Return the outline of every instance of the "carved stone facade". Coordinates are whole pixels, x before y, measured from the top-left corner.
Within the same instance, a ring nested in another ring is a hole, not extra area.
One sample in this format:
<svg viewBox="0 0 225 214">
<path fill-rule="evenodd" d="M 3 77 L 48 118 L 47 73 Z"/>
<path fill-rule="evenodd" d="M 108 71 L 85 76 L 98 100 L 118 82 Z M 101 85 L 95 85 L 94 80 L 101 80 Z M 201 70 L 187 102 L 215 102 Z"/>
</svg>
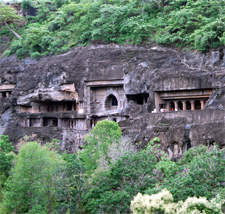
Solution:
<svg viewBox="0 0 225 214">
<path fill-rule="evenodd" d="M 13 90 L 15 86 L 14 84 L 0 84 L 0 98 L 7 98 L 9 99 Z"/>
<path fill-rule="evenodd" d="M 204 69 L 198 67 L 198 61 L 202 56 L 185 55 L 185 64 L 182 60 L 182 53 L 178 56 L 174 50 L 158 47 L 110 46 L 105 46 L 76 48 L 72 51 L 62 55 L 50 57 L 35 61 L 28 59 L 20 61 L 13 57 L 1 60 L 0 69 L 1 78 L 0 93 L 0 134 L 8 134 L 14 143 L 24 136 L 29 135 L 37 136 L 37 140 L 44 142 L 54 138 L 61 139 L 61 148 L 73 153 L 83 146 L 85 136 L 96 124 L 100 120 L 106 119 L 118 122 L 124 134 L 129 136 L 138 147 L 142 147 L 155 137 L 160 137 L 162 146 L 173 158 L 177 158 L 186 150 L 192 146 L 203 144 L 209 145 L 216 141 L 221 147 L 225 145 L 224 131 L 225 125 L 225 89 L 224 68 L 209 68 L 207 64 Z"/>
<path fill-rule="evenodd" d="M 185 90 L 167 91 L 155 92 L 155 104 L 156 108 L 155 111 L 158 112 L 165 112 L 183 110 L 203 110 L 206 102 L 209 98 L 212 91 L 212 89 L 206 89 L 194 90 L 188 89 L 190 90 Z"/>
</svg>

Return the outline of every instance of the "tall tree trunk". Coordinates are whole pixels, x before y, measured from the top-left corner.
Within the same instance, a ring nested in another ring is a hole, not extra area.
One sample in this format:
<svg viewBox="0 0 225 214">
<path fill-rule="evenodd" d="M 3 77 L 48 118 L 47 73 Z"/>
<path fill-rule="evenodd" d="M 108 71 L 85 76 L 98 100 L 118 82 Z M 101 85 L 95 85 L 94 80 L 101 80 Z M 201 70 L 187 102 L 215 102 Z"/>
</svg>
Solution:
<svg viewBox="0 0 225 214">
<path fill-rule="evenodd" d="M 4 23 L 7 27 L 18 39 L 22 39 L 22 37 L 11 28 L 9 26 L 5 21 Z"/>
</svg>

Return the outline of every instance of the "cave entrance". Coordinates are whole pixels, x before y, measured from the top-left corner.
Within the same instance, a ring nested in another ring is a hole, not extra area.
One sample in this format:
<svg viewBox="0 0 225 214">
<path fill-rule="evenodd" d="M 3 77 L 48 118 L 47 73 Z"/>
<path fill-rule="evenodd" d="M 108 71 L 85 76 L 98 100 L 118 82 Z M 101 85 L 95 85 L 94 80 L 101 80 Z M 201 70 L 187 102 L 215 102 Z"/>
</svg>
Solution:
<svg viewBox="0 0 225 214">
<path fill-rule="evenodd" d="M 38 127 L 42 124 L 41 123 L 39 118 L 32 118 L 28 119 L 28 126 L 31 127 Z"/>
<path fill-rule="evenodd" d="M 46 117 L 44 118 L 43 119 L 43 126 L 46 127 L 58 127 L 58 118 L 50 118 Z"/>
<path fill-rule="evenodd" d="M 143 94 L 128 95 L 127 96 L 128 102 L 132 100 L 133 101 L 137 104 L 139 105 L 143 105 L 143 104 L 147 103 L 147 100 L 149 96 L 149 94 L 145 93 Z"/>
<path fill-rule="evenodd" d="M 191 110 L 191 102 L 190 101 L 186 101 L 186 110 Z"/>
<path fill-rule="evenodd" d="M 178 103 L 178 110 L 183 110 L 183 104 L 180 100 Z"/>
<path fill-rule="evenodd" d="M 175 105 L 173 101 L 172 100 L 169 104 L 170 106 L 170 110 L 173 111 L 175 110 Z"/>
<path fill-rule="evenodd" d="M 198 100 L 196 100 L 195 103 L 195 110 L 201 110 L 201 102 Z"/>
<path fill-rule="evenodd" d="M 68 128 L 72 128 L 71 129 L 76 127 L 76 120 L 74 119 L 69 118 L 65 118 L 63 119 L 62 119 L 61 123 L 62 127 Z"/>
<path fill-rule="evenodd" d="M 6 92 L 2 92 L 2 97 L 4 98 L 8 97 L 7 96 Z"/>
</svg>

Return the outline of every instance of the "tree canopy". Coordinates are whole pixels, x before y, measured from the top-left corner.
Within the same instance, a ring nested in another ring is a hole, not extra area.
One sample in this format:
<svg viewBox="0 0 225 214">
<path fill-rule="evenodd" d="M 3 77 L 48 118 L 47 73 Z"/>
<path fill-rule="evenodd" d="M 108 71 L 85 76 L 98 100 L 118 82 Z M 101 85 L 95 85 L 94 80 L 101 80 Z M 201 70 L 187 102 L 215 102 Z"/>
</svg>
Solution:
<svg viewBox="0 0 225 214">
<path fill-rule="evenodd" d="M 209 147 L 203 146 L 194 147 L 185 152 L 182 158 L 175 162 L 170 160 L 167 153 L 162 150 L 159 138 L 154 138 L 144 149 L 138 150 L 133 148 L 132 141 L 125 141 L 121 136 L 121 131 L 116 122 L 108 121 L 102 121 L 96 125 L 86 138 L 87 144 L 79 154 L 58 153 L 58 140 L 54 140 L 41 147 L 37 142 L 26 142 L 21 148 L 18 155 L 12 153 L 13 148 L 9 142 L 7 136 L 0 136 L 0 163 L 7 163 L 1 165 L 0 184 L 0 214 L 25 213 L 47 213 L 51 214 L 80 213 L 130 213 L 131 209 L 135 213 L 225 213 L 225 187 L 224 183 L 225 171 L 225 150 L 215 145 Z M 108 163 L 107 167 L 102 167 L 106 159 Z"/>
<path fill-rule="evenodd" d="M 67 51 L 73 47 L 95 43 L 104 43 L 133 44 L 138 45 L 146 43 L 155 43 L 165 45 L 170 45 L 178 47 L 189 48 L 205 52 L 212 48 L 216 48 L 224 45 L 225 39 L 225 21 L 225 0 L 162 0 L 99 0 L 97 1 L 91 0 L 23 0 L 22 5 L 25 11 L 33 10 L 33 13 L 26 16 L 27 24 L 19 30 L 22 39 L 17 49 L 9 48 L 5 55 L 16 53 L 18 57 L 32 56 L 37 59 L 43 56 L 61 53 Z M 7 24 L 11 21 L 16 22 L 19 18 L 11 7 L 1 5 L 1 23 Z M 2 30 L 2 35 L 7 35 L 7 31 Z M 17 42 L 16 39 L 12 39 L 12 45 Z M 38 36 L 34 35 L 38 32 Z"/>
<path fill-rule="evenodd" d="M 3 5 L 0 1 L 0 25 L 2 25 L 2 26 L 6 25 L 9 30 L 19 39 L 23 38 L 22 37 L 12 29 L 9 25 L 11 24 L 13 25 L 18 23 L 23 20 L 23 17 L 19 15 L 17 15 L 17 13 L 15 9 L 7 5 Z"/>
</svg>

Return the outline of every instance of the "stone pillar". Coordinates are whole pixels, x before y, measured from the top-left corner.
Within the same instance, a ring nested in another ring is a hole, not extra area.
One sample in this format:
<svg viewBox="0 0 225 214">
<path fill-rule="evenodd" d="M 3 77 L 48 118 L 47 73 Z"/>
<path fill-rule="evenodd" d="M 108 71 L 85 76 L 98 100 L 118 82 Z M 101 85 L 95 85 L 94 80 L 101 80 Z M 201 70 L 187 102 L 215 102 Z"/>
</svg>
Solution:
<svg viewBox="0 0 225 214">
<path fill-rule="evenodd" d="M 6 92 L 6 97 L 9 98 L 10 97 L 9 92 Z"/>
<path fill-rule="evenodd" d="M 26 127 L 30 127 L 30 118 L 28 118 L 27 121 Z"/>
<path fill-rule="evenodd" d="M 166 104 L 166 111 L 169 112 L 170 110 L 170 103 L 168 101 Z"/>
<path fill-rule="evenodd" d="M 187 110 L 186 105 L 186 101 L 182 101 L 183 106 L 183 110 Z"/>
<path fill-rule="evenodd" d="M 201 110 L 203 110 L 204 109 L 205 101 L 204 100 L 200 101 L 201 103 Z"/>
<path fill-rule="evenodd" d="M 191 110 L 195 110 L 195 104 L 193 100 L 189 102 L 191 102 Z"/>
<path fill-rule="evenodd" d="M 0 98 L 2 98 L 3 97 L 1 91 L 0 94 Z"/>
<path fill-rule="evenodd" d="M 43 120 L 42 116 L 40 119 L 40 123 L 39 127 L 44 127 Z"/>
<path fill-rule="evenodd" d="M 159 106 L 161 105 L 157 104 L 156 105 L 156 112 L 160 112 L 160 107 Z"/>
<path fill-rule="evenodd" d="M 175 105 L 175 109 L 173 110 L 178 111 L 178 101 L 174 101 Z"/>
<path fill-rule="evenodd" d="M 87 92 L 86 96 L 87 104 L 86 106 L 87 110 L 86 111 L 89 115 L 91 112 L 90 103 L 91 105 L 90 98 L 91 100 L 90 91 L 90 87 L 87 87 Z"/>
<path fill-rule="evenodd" d="M 58 118 L 58 127 L 63 127 L 62 123 L 63 123 L 61 118 Z"/>
<path fill-rule="evenodd" d="M 160 112 L 160 104 L 163 103 L 163 102 L 159 94 L 160 93 L 155 92 L 154 94 L 155 98 L 155 104 L 156 112 Z"/>
</svg>

